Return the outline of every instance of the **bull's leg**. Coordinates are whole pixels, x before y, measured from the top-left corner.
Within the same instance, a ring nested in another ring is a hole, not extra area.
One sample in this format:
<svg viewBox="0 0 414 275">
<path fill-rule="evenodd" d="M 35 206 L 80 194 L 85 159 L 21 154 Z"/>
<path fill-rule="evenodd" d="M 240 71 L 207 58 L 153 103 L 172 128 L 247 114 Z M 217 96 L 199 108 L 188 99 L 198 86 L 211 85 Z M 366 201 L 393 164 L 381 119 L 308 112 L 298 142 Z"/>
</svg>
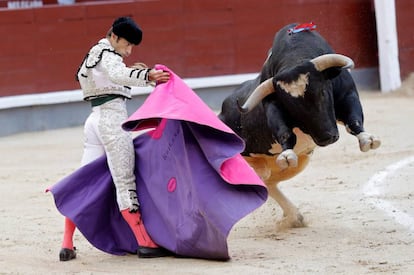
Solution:
<svg viewBox="0 0 414 275">
<path fill-rule="evenodd" d="M 298 227 L 304 227 L 305 225 L 303 217 L 296 206 L 284 195 L 277 185 L 281 182 L 292 178 L 302 171 L 303 171 L 309 162 L 310 158 L 310 153 L 297 155 L 297 167 L 289 167 L 282 170 L 276 162 L 274 156 L 263 155 L 259 154 L 253 154 L 244 157 L 251 166 L 266 184 L 269 196 L 273 198 L 281 208 L 283 212 L 283 217 L 277 224 L 279 229 Z"/>
<path fill-rule="evenodd" d="M 305 225 L 303 217 L 296 206 L 282 193 L 278 186 L 278 182 L 272 185 L 268 185 L 268 192 L 271 197 L 279 204 L 283 211 L 283 218 L 277 222 L 277 227 L 282 230 L 289 228 L 304 227 Z"/>
<path fill-rule="evenodd" d="M 271 197 L 277 202 L 282 209 L 283 213 L 283 217 L 278 223 L 278 228 L 281 229 L 291 228 L 302 227 L 306 226 L 304 219 L 298 208 L 287 198 L 279 188 L 278 185 L 281 182 L 289 179 L 295 176 L 305 169 L 308 164 L 310 160 L 310 154 L 304 153 L 297 156 L 297 165 L 293 167 L 286 168 L 281 170 L 276 168 L 271 169 L 271 176 L 265 181 L 268 188 L 268 192 Z"/>
<path fill-rule="evenodd" d="M 351 76 L 348 72 L 343 72 L 343 77 L 347 80 L 340 83 L 342 84 L 337 84 L 334 92 L 335 104 L 335 109 L 337 120 L 345 124 L 347 132 L 357 137 L 358 139 L 360 150 L 365 153 L 371 149 L 376 149 L 382 144 L 379 138 L 369 133 L 364 131 L 364 118 L 363 109 L 354 83 Z M 345 94 L 344 91 L 348 91 Z"/>
</svg>

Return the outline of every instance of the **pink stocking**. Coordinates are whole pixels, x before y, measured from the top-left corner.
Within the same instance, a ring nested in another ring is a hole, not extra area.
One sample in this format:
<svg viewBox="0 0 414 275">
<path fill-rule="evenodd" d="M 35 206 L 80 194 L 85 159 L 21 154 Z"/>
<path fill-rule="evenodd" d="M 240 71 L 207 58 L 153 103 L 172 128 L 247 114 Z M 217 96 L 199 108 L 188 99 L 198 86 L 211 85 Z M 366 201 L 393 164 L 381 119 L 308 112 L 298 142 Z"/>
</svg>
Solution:
<svg viewBox="0 0 414 275">
<path fill-rule="evenodd" d="M 64 235 L 62 244 L 62 248 L 67 248 L 73 250 L 73 237 L 76 226 L 69 218 L 65 217 L 65 222 Z"/>
<path fill-rule="evenodd" d="M 158 245 L 154 243 L 150 236 L 148 234 L 146 230 L 142 221 L 140 213 L 131 213 L 130 214 L 129 209 L 126 209 L 121 211 L 121 213 L 123 217 L 127 222 L 134 234 L 139 246 L 144 247 L 149 247 L 154 248 L 158 247 Z"/>
</svg>

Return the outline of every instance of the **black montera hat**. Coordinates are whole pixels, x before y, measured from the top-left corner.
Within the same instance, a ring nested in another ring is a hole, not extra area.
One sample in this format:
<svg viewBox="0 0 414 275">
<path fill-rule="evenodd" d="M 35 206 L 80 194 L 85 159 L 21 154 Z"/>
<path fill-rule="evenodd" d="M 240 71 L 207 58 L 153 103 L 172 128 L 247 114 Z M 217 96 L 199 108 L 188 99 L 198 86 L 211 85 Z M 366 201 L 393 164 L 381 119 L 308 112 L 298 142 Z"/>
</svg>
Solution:
<svg viewBox="0 0 414 275">
<path fill-rule="evenodd" d="M 113 22 L 112 26 L 112 30 L 114 34 L 125 39 L 129 42 L 133 44 L 137 45 L 141 42 L 142 38 L 142 32 L 138 25 L 129 17 L 119 17 Z"/>
</svg>

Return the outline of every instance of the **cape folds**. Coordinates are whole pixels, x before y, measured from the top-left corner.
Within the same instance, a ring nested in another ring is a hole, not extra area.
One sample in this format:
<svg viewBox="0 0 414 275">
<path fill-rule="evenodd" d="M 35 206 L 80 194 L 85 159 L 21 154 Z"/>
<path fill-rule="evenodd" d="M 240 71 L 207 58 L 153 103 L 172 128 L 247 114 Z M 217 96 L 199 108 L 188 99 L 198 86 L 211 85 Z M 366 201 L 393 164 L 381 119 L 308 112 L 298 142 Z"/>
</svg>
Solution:
<svg viewBox="0 0 414 275">
<path fill-rule="evenodd" d="M 126 131 L 149 130 L 135 138 L 134 143 L 136 155 L 135 171 L 138 195 L 140 201 L 143 220 L 148 232 L 155 242 L 181 256 L 221 260 L 229 259 L 227 239 L 230 230 L 239 220 L 263 204 L 267 198 L 267 191 L 265 185 L 240 155 L 244 147 L 244 142 L 228 127 L 220 121 L 211 109 L 173 72 L 161 64 L 155 67 L 170 72 L 170 81 L 157 85 L 142 106 L 122 125 Z M 122 218 L 117 205 L 111 176 L 104 156 L 99 159 L 79 169 L 55 185 L 51 188 L 57 207 L 62 214 L 72 219 L 83 234 L 95 247 L 109 253 L 116 254 L 135 253 L 138 245 L 127 224 Z"/>
</svg>

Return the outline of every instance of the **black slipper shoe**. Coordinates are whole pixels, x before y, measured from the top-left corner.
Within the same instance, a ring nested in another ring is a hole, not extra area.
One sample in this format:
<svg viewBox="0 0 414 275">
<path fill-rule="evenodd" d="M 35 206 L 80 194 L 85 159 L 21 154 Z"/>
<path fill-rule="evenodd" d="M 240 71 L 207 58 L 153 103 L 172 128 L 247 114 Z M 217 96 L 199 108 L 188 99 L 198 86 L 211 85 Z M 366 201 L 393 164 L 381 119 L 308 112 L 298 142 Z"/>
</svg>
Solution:
<svg viewBox="0 0 414 275">
<path fill-rule="evenodd" d="M 161 247 L 154 248 L 148 247 L 139 247 L 137 253 L 139 258 L 155 258 L 160 257 L 173 256 L 174 254 L 172 252 Z"/>
<path fill-rule="evenodd" d="M 68 261 L 76 258 L 76 251 L 75 253 L 76 248 L 73 249 L 63 248 L 60 250 L 59 257 L 60 261 Z"/>
</svg>

